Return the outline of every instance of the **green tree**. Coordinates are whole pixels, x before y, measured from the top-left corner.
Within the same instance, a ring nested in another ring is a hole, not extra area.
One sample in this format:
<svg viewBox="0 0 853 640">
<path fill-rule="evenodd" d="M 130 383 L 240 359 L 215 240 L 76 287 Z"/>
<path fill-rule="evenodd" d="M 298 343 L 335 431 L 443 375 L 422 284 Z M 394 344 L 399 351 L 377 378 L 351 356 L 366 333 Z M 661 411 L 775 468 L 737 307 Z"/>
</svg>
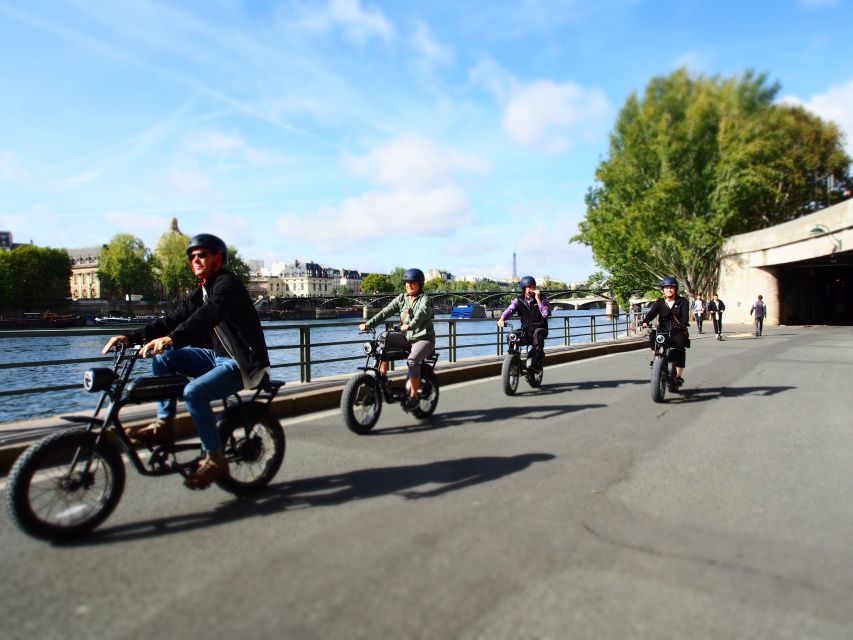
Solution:
<svg viewBox="0 0 853 640">
<path fill-rule="evenodd" d="M 173 302 L 180 300 L 192 289 L 196 286 L 197 281 L 189 265 L 186 252 L 190 237 L 180 232 L 177 228 L 177 222 L 173 220 L 173 225 L 171 230 L 161 236 L 155 249 L 156 265 L 156 273 L 166 297 Z"/>
<path fill-rule="evenodd" d="M 380 274 L 368 274 L 362 281 L 362 291 L 367 294 L 384 293 L 389 293 L 397 290 L 387 276 Z"/>
<path fill-rule="evenodd" d="M 574 240 L 591 246 L 597 263 L 609 272 L 609 286 L 623 305 L 632 293 L 645 291 L 666 275 L 675 275 L 685 293 L 708 292 L 715 287 L 718 271 L 718 252 L 726 237 L 795 218 L 811 210 L 815 179 L 831 175 L 844 180 L 851 160 L 844 153 L 838 128 L 798 108 L 773 104 L 779 86 L 767 84 L 766 76 L 749 72 L 731 79 L 692 77 L 683 68 L 666 77 L 652 78 L 642 99 L 630 95 L 619 114 L 610 141 L 609 155 L 596 169 L 596 183 L 586 194 L 587 213 Z"/>
<path fill-rule="evenodd" d="M 237 276 L 244 285 L 248 284 L 250 276 L 250 269 L 248 264 L 239 254 L 236 248 L 232 246 L 228 246 L 228 259 L 227 268 Z"/>
<path fill-rule="evenodd" d="M 429 292 L 442 292 L 447 291 L 447 284 L 443 278 L 437 277 L 425 281 L 424 286 L 424 291 Z"/>
<path fill-rule="evenodd" d="M 403 291 L 404 287 L 403 274 L 405 273 L 405 269 L 401 267 L 397 267 L 392 270 L 392 272 L 387 276 L 389 281 L 392 285 L 394 291 Z"/>
<path fill-rule="evenodd" d="M 98 277 L 104 289 L 128 300 L 128 313 L 132 315 L 132 295 L 140 295 L 150 300 L 154 295 L 156 278 L 154 274 L 156 259 L 145 247 L 143 241 L 130 234 L 117 234 L 101 252 L 99 259 Z"/>
<path fill-rule="evenodd" d="M 71 261 L 69 255 L 64 249 L 43 248 L 32 245 L 22 245 L 10 251 L 0 252 L 0 300 L 5 307 L 20 307 L 41 311 L 51 306 L 65 304 L 70 294 Z"/>
</svg>

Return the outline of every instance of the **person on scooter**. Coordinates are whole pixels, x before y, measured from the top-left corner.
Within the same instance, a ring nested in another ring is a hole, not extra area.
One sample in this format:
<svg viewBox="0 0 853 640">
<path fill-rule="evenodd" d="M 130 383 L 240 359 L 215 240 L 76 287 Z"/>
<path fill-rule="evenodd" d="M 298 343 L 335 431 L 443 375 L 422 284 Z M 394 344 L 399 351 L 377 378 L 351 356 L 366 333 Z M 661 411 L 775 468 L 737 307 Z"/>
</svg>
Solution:
<svg viewBox="0 0 853 640">
<path fill-rule="evenodd" d="M 503 327 L 507 319 L 517 313 L 521 319 L 522 329 L 532 338 L 532 357 L 533 361 L 529 366 L 534 370 L 540 370 L 544 359 L 544 342 L 548 334 L 548 327 L 547 320 L 550 315 L 550 307 L 548 299 L 537 289 L 535 279 L 530 276 L 524 276 L 519 280 L 520 293 L 501 315 L 497 322 L 498 326 Z"/>
<path fill-rule="evenodd" d="M 406 333 L 406 337 L 411 346 L 411 350 L 407 359 L 410 393 L 404 405 L 407 411 L 417 407 L 420 401 L 418 395 L 421 379 L 421 363 L 434 352 L 435 344 L 435 335 L 432 306 L 427 295 L 423 291 L 425 275 L 420 269 L 413 268 L 405 271 L 403 277 L 405 291 L 374 316 L 359 326 L 361 332 L 373 328 L 390 316 L 399 314 L 401 321 L 400 330 Z M 381 361 L 380 369 L 381 375 L 387 375 L 389 365 L 387 361 Z"/>
<path fill-rule="evenodd" d="M 658 317 L 658 327 L 665 331 L 670 331 L 670 336 L 675 349 L 676 378 L 675 383 L 679 388 L 684 383 L 683 371 L 686 366 L 686 349 L 689 338 L 689 301 L 685 298 L 677 295 L 678 282 L 674 276 L 664 277 L 660 284 L 663 296 L 653 302 L 642 323 L 643 328 L 647 328 L 654 318 Z"/>
<path fill-rule="evenodd" d="M 228 468 L 211 403 L 243 389 L 257 388 L 269 373 L 269 357 L 258 314 L 246 288 L 235 274 L 226 269 L 228 256 L 227 246 L 218 236 L 200 233 L 192 238 L 186 250 L 190 268 L 199 280 L 199 286 L 173 310 L 137 331 L 111 338 L 103 350 L 105 354 L 118 343 L 143 345 L 139 355 L 143 357 L 154 356 L 151 369 L 155 375 L 180 374 L 193 378 L 184 389 L 184 401 L 197 429 L 206 456 L 198 468 L 185 482 L 188 487 L 198 489 L 207 487 L 215 480 L 228 474 Z M 158 401 L 157 419 L 149 425 L 128 431 L 133 440 L 151 444 L 172 445 L 175 440 L 176 400 Z"/>
</svg>

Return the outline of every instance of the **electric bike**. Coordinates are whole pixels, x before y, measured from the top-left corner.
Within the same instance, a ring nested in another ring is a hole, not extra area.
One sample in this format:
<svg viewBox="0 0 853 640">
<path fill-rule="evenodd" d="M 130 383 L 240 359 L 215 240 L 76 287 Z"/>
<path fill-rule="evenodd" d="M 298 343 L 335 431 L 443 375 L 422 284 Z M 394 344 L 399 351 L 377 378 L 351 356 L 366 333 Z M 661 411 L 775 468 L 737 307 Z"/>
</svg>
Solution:
<svg viewBox="0 0 853 640">
<path fill-rule="evenodd" d="M 654 402 L 660 403 L 664 401 L 667 390 L 671 392 L 677 392 L 680 387 L 677 381 L 677 370 L 675 361 L 676 347 L 672 340 L 672 332 L 682 330 L 674 326 L 667 330 L 659 328 L 651 328 L 649 332 L 651 342 L 654 346 L 654 355 L 650 363 L 651 371 L 651 396 Z"/>
<path fill-rule="evenodd" d="M 11 470 L 6 493 L 8 514 L 20 530 L 34 537 L 59 542 L 83 536 L 103 522 L 117 506 L 124 490 L 126 473 L 122 455 L 126 456 L 136 471 L 145 476 L 160 476 L 178 473 L 186 479 L 193 474 L 204 457 L 198 442 L 169 445 L 145 445 L 149 453 L 145 462 L 121 422 L 119 414 L 124 406 L 181 397 L 189 379 L 181 375 L 148 376 L 130 380 L 141 346 L 127 347 L 120 344 L 115 347 L 112 367 L 95 367 L 84 372 L 84 390 L 102 394 L 92 416 L 63 416 L 64 420 L 79 425 L 49 435 L 32 444 L 18 459 Z M 285 432 L 271 410 L 271 402 L 285 382 L 267 379 L 251 396 L 234 395 L 223 399 L 224 409 L 218 421 L 218 427 L 229 466 L 229 474 L 215 482 L 219 487 L 236 495 L 251 495 L 263 489 L 278 472 L 285 454 Z M 103 417 L 98 415 L 106 407 Z"/>
<path fill-rule="evenodd" d="M 410 411 L 418 419 L 425 420 L 432 416 L 437 406 L 439 398 L 439 385 L 434 369 L 440 354 L 435 352 L 424 360 L 421 366 L 421 382 L 418 393 L 419 404 L 411 409 L 406 409 L 406 401 L 411 393 L 408 377 L 402 389 L 394 389 L 387 377 L 381 373 L 379 363 L 407 359 L 411 348 L 403 333 L 396 327 L 391 331 L 384 331 L 377 337 L 375 328 L 363 333 L 371 333 L 372 338 L 363 344 L 363 350 L 366 356 L 365 366 L 359 367 L 361 372 L 349 380 L 341 396 L 341 409 L 346 426 L 353 432 L 361 435 L 366 434 L 376 425 L 381 412 L 383 399 L 389 404 L 400 403 L 404 411 Z"/>
<path fill-rule="evenodd" d="M 524 328 L 514 329 L 512 324 L 508 323 L 507 344 L 507 351 L 502 366 L 502 379 L 503 389 L 506 395 L 514 395 L 517 390 L 520 378 L 524 377 L 529 385 L 534 388 L 540 387 L 543 379 L 544 356 L 538 367 L 533 367 L 532 334 Z"/>
</svg>

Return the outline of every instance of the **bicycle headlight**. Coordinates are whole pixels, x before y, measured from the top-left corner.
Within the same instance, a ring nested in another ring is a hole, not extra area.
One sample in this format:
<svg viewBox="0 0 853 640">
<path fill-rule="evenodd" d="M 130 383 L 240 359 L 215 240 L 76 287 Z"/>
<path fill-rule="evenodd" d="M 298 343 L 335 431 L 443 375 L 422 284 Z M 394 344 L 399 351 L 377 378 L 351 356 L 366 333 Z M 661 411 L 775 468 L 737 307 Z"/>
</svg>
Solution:
<svg viewBox="0 0 853 640">
<path fill-rule="evenodd" d="M 662 345 L 666 342 L 666 335 L 658 333 L 656 336 L 655 340 L 657 344 Z"/>
<path fill-rule="evenodd" d="M 511 343 L 518 341 L 519 335 L 515 332 L 510 332 L 507 337 L 508 342 Z"/>
<path fill-rule="evenodd" d="M 86 391 L 93 392 L 103 391 L 109 388 L 113 380 L 113 370 L 105 367 L 95 367 L 85 371 L 83 379 L 83 386 Z"/>
<path fill-rule="evenodd" d="M 364 342 L 362 347 L 365 354 L 368 355 L 375 353 L 376 349 L 376 341 L 371 340 L 371 341 Z"/>
</svg>

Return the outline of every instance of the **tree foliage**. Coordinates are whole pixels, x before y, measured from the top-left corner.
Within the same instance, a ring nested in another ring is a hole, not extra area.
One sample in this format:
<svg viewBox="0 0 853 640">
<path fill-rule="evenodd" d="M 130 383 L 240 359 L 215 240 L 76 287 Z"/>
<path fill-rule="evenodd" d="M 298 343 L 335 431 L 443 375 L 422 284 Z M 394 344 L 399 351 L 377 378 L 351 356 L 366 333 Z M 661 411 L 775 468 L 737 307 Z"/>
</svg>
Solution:
<svg viewBox="0 0 853 640">
<path fill-rule="evenodd" d="M 227 268 L 237 276 L 244 285 L 248 285 L 250 274 L 250 268 L 247 262 L 241 257 L 236 248 L 232 246 L 228 246 L 228 259 Z"/>
<path fill-rule="evenodd" d="M 178 231 L 169 231 L 161 236 L 155 250 L 156 263 L 155 270 L 166 297 L 173 302 L 180 300 L 191 290 L 195 287 L 197 282 L 188 262 L 186 251 L 190 237 Z"/>
<path fill-rule="evenodd" d="M 102 287 L 114 295 L 124 297 L 138 294 L 149 300 L 154 296 L 156 278 L 154 274 L 157 259 L 146 249 L 143 241 L 130 234 L 117 234 L 101 252 L 99 259 L 98 274 Z M 128 311 L 132 313 L 132 300 L 128 299 Z"/>
<path fill-rule="evenodd" d="M 63 249 L 44 248 L 31 245 L 21 245 L 10 251 L 0 251 L 0 304 L 5 307 L 17 307 L 39 311 L 45 310 L 49 307 L 65 303 L 70 294 L 71 260 L 67 252 Z"/>
<path fill-rule="evenodd" d="M 685 68 L 665 77 L 652 78 L 642 99 L 632 94 L 621 110 L 610 138 L 609 156 L 596 169 L 596 183 L 586 194 L 587 213 L 574 240 L 592 246 L 596 263 L 610 272 L 609 285 L 623 304 L 631 293 L 647 290 L 666 275 L 675 275 L 686 293 L 708 292 L 716 286 L 719 250 L 726 237 L 791 220 L 814 210 L 817 187 L 831 175 L 840 182 L 848 179 L 850 159 L 843 151 L 843 138 L 835 124 L 826 122 L 798 107 L 773 103 L 780 87 L 768 84 L 766 76 L 749 72 L 734 78 L 690 76 Z"/>
<path fill-rule="evenodd" d="M 362 291 L 367 294 L 384 293 L 388 293 L 401 290 L 394 285 L 387 276 L 380 274 L 368 274 L 362 281 Z"/>
</svg>

